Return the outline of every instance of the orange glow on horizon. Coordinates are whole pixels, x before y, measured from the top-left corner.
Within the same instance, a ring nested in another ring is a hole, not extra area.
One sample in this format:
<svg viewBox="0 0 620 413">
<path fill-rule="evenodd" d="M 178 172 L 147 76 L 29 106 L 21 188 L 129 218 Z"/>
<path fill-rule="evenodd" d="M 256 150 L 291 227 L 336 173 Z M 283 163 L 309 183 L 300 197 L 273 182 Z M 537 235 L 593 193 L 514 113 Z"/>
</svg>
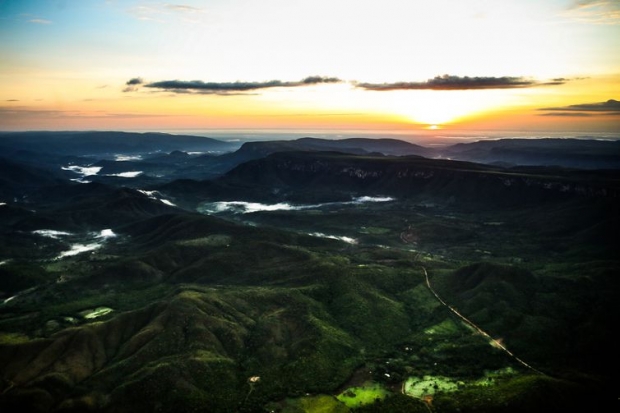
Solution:
<svg viewBox="0 0 620 413">
<path fill-rule="evenodd" d="M 162 93 L 145 90 L 133 94 L 90 86 L 96 97 L 91 99 L 78 99 L 75 89 L 72 93 L 51 95 L 25 103 L 20 100 L 8 100 L 0 104 L 0 108 L 4 114 L 2 125 L 3 130 L 82 129 L 236 129 L 381 130 L 436 131 L 455 132 L 459 130 L 552 130 L 618 132 L 618 116 L 595 112 L 577 113 L 540 110 L 547 108 L 565 108 L 575 104 L 604 102 L 620 94 L 617 75 L 571 82 L 561 86 L 508 90 L 404 91 L 384 92 L 362 91 L 347 84 L 323 85 L 295 90 L 276 90 L 255 94 L 223 96 L 218 95 Z"/>
</svg>

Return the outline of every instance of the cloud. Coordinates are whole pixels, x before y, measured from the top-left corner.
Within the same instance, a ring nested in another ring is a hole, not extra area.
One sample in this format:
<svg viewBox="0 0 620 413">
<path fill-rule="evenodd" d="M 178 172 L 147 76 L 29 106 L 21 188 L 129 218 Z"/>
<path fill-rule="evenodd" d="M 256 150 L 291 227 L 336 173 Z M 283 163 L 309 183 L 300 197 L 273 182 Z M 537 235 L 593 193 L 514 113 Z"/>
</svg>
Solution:
<svg viewBox="0 0 620 413">
<path fill-rule="evenodd" d="M 126 82 L 126 85 L 139 85 L 144 83 L 143 79 L 139 77 L 135 77 Z"/>
<path fill-rule="evenodd" d="M 165 3 L 163 4 L 159 4 L 141 5 L 130 8 L 128 12 L 140 20 L 147 21 L 153 21 L 161 23 L 165 23 L 177 19 L 183 21 L 196 23 L 201 21 L 199 17 L 204 14 L 204 10 L 190 5 L 180 4 Z"/>
<path fill-rule="evenodd" d="M 28 20 L 28 22 L 36 24 L 41 24 L 45 25 L 52 24 L 52 21 L 46 19 L 34 18 L 36 19 L 32 19 Z"/>
<path fill-rule="evenodd" d="M 301 83 L 305 85 L 313 84 L 328 83 L 339 83 L 343 82 L 339 78 L 331 77 L 311 76 L 302 80 Z"/>
<path fill-rule="evenodd" d="M 9 102 L 19 102 L 19 100 L 17 99 L 9 99 L 5 101 Z"/>
<path fill-rule="evenodd" d="M 406 82 L 384 83 L 380 84 L 374 83 L 354 83 L 356 87 L 366 90 L 377 91 L 412 90 L 467 90 L 524 88 L 538 86 L 559 85 L 564 84 L 567 80 L 563 78 L 557 78 L 547 82 L 541 82 L 522 77 L 477 77 L 444 75 L 438 76 L 423 82 Z"/>
<path fill-rule="evenodd" d="M 158 114 L 154 114 L 132 113 L 122 113 L 106 112 L 101 115 L 104 117 L 129 119 L 136 118 L 155 118 L 170 117 L 175 115 Z M 102 117 L 100 116 L 91 116 L 94 117 Z"/>
<path fill-rule="evenodd" d="M 606 102 L 588 103 L 582 103 L 575 105 L 563 106 L 548 108 L 542 108 L 538 110 L 561 110 L 566 111 L 589 112 L 618 112 L 620 115 L 620 102 L 614 99 L 610 99 Z"/>
<path fill-rule="evenodd" d="M 123 92 L 131 92 L 136 91 L 138 90 L 138 86 L 143 84 L 144 83 L 143 79 L 139 77 L 136 77 L 131 79 L 125 83 L 126 87 L 123 90 Z"/>
<path fill-rule="evenodd" d="M 614 99 L 610 99 L 604 102 L 590 103 L 578 104 L 560 107 L 553 107 L 541 108 L 537 110 L 549 112 L 542 116 L 588 116 L 596 114 L 597 115 L 605 115 L 620 116 L 620 101 Z"/>
<path fill-rule="evenodd" d="M 191 13 L 198 12 L 202 11 L 202 9 L 191 6 L 178 4 L 164 4 L 164 8 L 177 12 L 187 12 Z"/>
<path fill-rule="evenodd" d="M 177 80 L 167 80 L 149 83 L 145 83 L 139 78 L 132 79 L 125 84 L 129 86 L 123 91 L 136 91 L 138 85 L 142 85 L 147 88 L 157 89 L 170 92 L 177 93 L 213 94 L 224 95 L 232 95 L 245 94 L 271 88 L 288 88 L 314 85 L 318 84 L 341 83 L 343 80 L 333 77 L 310 76 L 300 81 L 289 82 L 289 81 L 274 80 L 263 82 L 206 82 L 198 80 L 187 81 Z"/>
<path fill-rule="evenodd" d="M 9 120 L 24 119 L 42 119 L 59 118 L 66 119 L 70 118 L 93 119 L 100 119 L 104 118 L 117 119 L 140 118 L 156 118 L 172 116 L 173 115 L 147 114 L 98 111 L 88 112 L 76 110 L 55 110 L 33 109 L 23 106 L 22 107 L 4 108 L 0 107 L 0 120 L 5 119 Z"/>
<path fill-rule="evenodd" d="M 577 112 L 549 112 L 547 113 L 542 114 L 539 116 L 547 116 L 566 117 L 589 117 L 593 115 L 589 113 Z"/>
<path fill-rule="evenodd" d="M 60 117 L 64 115 L 68 115 L 75 116 L 76 112 L 70 111 L 44 110 L 31 109 L 21 106 L 22 107 L 2 108 L 0 106 L 0 119 L 4 118 L 13 120 L 19 118 L 23 118 L 56 117 Z"/>
<path fill-rule="evenodd" d="M 616 0 L 583 0 L 575 2 L 568 8 L 564 14 L 567 17 L 582 22 L 597 24 L 620 24 L 620 1 Z"/>
<path fill-rule="evenodd" d="M 320 84 L 341 83 L 345 81 L 336 77 L 310 76 L 298 81 L 289 81 L 275 80 L 259 82 L 206 82 L 199 80 L 186 81 L 182 80 L 166 80 L 147 83 L 143 79 L 138 77 L 130 79 L 123 90 L 125 92 L 136 92 L 140 86 L 160 91 L 167 91 L 176 94 L 213 94 L 229 96 L 236 95 L 248 95 L 264 89 L 275 88 L 290 88 Z M 358 82 L 351 82 L 356 88 L 373 91 L 420 90 L 467 90 L 520 88 L 561 85 L 569 81 L 580 79 L 554 78 L 545 82 L 523 77 L 477 77 L 444 75 L 435 77 L 423 82 L 368 83 Z"/>
</svg>

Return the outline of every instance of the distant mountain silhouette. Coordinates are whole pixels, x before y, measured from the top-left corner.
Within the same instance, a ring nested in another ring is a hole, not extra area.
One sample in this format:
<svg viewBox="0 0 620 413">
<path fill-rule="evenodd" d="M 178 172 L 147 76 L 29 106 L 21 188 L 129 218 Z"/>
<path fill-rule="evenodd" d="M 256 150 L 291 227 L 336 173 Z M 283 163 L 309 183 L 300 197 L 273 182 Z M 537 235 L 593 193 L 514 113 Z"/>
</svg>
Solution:
<svg viewBox="0 0 620 413">
<path fill-rule="evenodd" d="M 505 164 L 520 165 L 545 165 L 587 169 L 620 169 L 620 140 L 570 139 L 547 138 L 543 139 L 522 139 L 509 139 L 487 140 L 469 143 L 461 143 L 446 148 L 441 151 L 443 157 L 459 160 L 486 163 L 494 163 L 501 162 Z"/>
<path fill-rule="evenodd" d="M 110 132 L 14 132 L 0 133 L 0 146 L 14 151 L 23 150 L 70 155 L 89 155 L 122 153 L 123 154 L 158 152 L 170 152 L 175 150 L 194 151 L 209 151 L 224 152 L 236 149 L 239 145 L 205 137 L 182 135 L 176 135 L 161 133 L 137 133 L 108 131 Z"/>
<path fill-rule="evenodd" d="M 214 172 L 224 173 L 238 165 L 248 161 L 262 158 L 273 153 L 297 151 L 328 151 L 362 155 L 363 154 L 386 155 L 404 156 L 409 155 L 432 156 L 438 154 L 434 150 L 397 139 L 384 139 L 354 138 L 338 140 L 312 138 L 308 137 L 294 140 L 249 142 L 245 143 L 235 152 L 222 155 L 215 159 L 212 167 Z"/>
</svg>

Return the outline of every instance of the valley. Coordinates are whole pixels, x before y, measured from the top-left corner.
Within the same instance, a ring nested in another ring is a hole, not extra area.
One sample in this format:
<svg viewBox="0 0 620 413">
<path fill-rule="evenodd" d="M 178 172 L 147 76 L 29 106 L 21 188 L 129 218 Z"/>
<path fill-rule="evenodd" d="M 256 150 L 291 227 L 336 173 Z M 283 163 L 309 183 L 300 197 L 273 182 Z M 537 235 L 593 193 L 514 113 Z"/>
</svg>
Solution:
<svg viewBox="0 0 620 413">
<path fill-rule="evenodd" d="M 440 151 L 396 140 L 355 139 L 329 142 L 317 139 L 248 143 L 236 146 L 200 138 L 131 134 L 115 137 L 80 135 L 80 146 L 68 137 L 55 136 L 46 153 L 35 151 L 46 136 L 0 136 L 4 155 L 0 160 L 0 410 L 8 412 L 351 412 L 533 412 L 592 411 L 618 405 L 618 385 L 613 329 L 617 324 L 620 177 L 618 144 L 583 140 L 575 148 L 560 141 L 531 140 L 534 149 L 546 148 L 554 156 L 522 158 L 531 151 L 528 142 L 508 142 L 460 145 Z"/>
</svg>

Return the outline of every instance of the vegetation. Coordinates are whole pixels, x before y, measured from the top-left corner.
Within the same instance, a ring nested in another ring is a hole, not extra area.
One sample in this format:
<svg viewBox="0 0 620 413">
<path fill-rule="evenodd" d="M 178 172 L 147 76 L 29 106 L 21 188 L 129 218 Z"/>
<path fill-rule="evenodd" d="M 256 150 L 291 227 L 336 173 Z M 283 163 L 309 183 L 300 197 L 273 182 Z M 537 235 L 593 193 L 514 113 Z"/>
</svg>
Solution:
<svg viewBox="0 0 620 413">
<path fill-rule="evenodd" d="M 515 193 L 496 193 L 505 186 L 499 178 L 548 181 L 562 170 L 507 170 L 497 167 L 417 158 L 308 152 L 275 154 L 243 164 L 215 182 L 172 182 L 157 190 L 185 207 L 172 207 L 129 188 L 111 188 L 103 184 L 63 184 L 54 190 L 66 196 L 35 197 L 37 209 L 27 214 L 15 206 L 5 212 L 0 229 L 0 407 L 1 411 L 191 412 L 491 412 L 592 410 L 616 401 L 617 378 L 612 360 L 616 353 L 611 334 L 617 322 L 618 277 L 616 196 L 545 193 L 539 185 L 516 184 Z M 312 208 L 205 215 L 194 211 L 201 202 L 238 199 L 249 201 L 307 202 Z M 74 244 L 92 242 L 105 227 L 116 233 L 91 252 L 56 258 Z M 607 173 L 589 171 L 590 185 L 615 187 Z M 391 195 L 391 201 L 358 203 L 348 201 L 362 195 Z M 30 231 L 53 228 L 73 235 L 53 238 L 36 235 Z M 562 181 L 583 184 L 585 175 L 573 171 L 562 176 Z M 319 236 L 314 233 L 351 237 L 355 244 Z M 341 177 L 343 166 L 356 170 Z M 174 162 L 187 158 L 176 154 Z"/>
</svg>

